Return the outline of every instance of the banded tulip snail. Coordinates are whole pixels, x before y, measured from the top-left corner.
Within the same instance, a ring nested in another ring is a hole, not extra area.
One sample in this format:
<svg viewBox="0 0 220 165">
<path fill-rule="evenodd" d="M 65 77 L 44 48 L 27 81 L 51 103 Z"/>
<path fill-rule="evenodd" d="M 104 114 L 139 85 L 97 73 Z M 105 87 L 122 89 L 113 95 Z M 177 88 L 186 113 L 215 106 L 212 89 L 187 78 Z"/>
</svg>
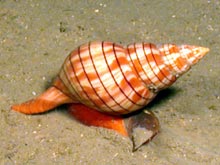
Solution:
<svg viewBox="0 0 220 165">
<path fill-rule="evenodd" d="M 71 103 L 69 107 L 71 113 L 79 120 L 88 125 L 100 126 L 116 130 L 120 133 L 133 139 L 134 135 L 135 129 L 142 128 L 149 133 L 143 143 L 149 140 L 158 133 L 159 127 L 159 122 L 152 112 L 143 113 L 127 117 L 123 117 L 123 115 L 139 110 L 146 106 L 157 94 L 161 90 L 166 88 L 173 84 L 179 76 L 189 70 L 191 66 L 197 63 L 210 49 L 198 46 L 182 45 L 179 46 L 172 44 L 155 45 L 150 43 L 137 43 L 129 45 L 126 48 L 120 45 L 110 42 L 91 42 L 80 46 L 72 52 L 66 59 L 61 69 L 59 74 L 51 87 L 38 97 L 34 99 L 18 105 L 13 105 L 11 109 L 27 114 L 32 114 L 41 113 L 52 109 L 62 104 L 67 104 Z M 142 145 L 142 141 L 140 144 L 135 144 L 133 149 L 135 150 Z"/>
</svg>

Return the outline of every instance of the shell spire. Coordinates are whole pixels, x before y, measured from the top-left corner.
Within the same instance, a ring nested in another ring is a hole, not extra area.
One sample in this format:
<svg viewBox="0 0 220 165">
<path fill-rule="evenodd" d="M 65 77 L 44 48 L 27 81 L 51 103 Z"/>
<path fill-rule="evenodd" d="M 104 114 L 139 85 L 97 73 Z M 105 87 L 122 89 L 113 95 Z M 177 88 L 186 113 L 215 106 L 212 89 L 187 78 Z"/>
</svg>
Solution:
<svg viewBox="0 0 220 165">
<path fill-rule="evenodd" d="M 192 65 L 194 65 L 209 52 L 209 48 L 197 46 L 185 45 L 181 45 L 179 46 L 171 44 L 166 44 L 158 48 L 163 56 L 164 61 L 165 65 L 167 65 L 175 76 L 178 77 L 190 69 Z"/>
<path fill-rule="evenodd" d="M 187 60 L 188 58 L 188 62 L 192 65 L 194 65 L 195 64 L 209 52 L 209 48 L 198 46 L 182 45 L 183 46 L 179 46 L 181 52 L 184 56 L 184 51 L 187 53 L 185 53 Z M 188 53 L 186 52 L 191 51 L 191 53 Z"/>
</svg>

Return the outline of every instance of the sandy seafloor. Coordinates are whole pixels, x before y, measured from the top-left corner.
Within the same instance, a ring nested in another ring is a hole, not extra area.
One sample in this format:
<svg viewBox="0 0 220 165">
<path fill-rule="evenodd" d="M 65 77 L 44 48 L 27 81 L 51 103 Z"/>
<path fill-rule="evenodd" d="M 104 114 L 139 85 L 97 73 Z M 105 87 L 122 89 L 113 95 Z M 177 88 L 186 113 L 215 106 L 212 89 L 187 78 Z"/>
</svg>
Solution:
<svg viewBox="0 0 220 165">
<path fill-rule="evenodd" d="M 220 164 L 220 18 L 220 1 L 214 0 L 187 0 L 183 1 L 175 0 L 161 0 L 121 1 L 117 0 L 107 1 L 101 1 L 91 0 L 87 1 L 67 0 L 0 0 L 0 161 L 0 165 L 49 164 L 103 164 L 138 165 L 147 164 L 165 165 L 178 164 L 210 164 L 215 165 Z M 114 132 L 105 129 L 85 126 L 72 119 L 68 114 L 65 105 L 42 115 L 27 116 L 10 110 L 11 105 L 34 97 L 46 89 L 58 72 L 65 58 L 69 52 L 81 44 L 93 40 L 106 40 L 126 44 L 143 41 L 155 43 L 165 43 L 188 44 L 205 46 L 211 49 L 210 53 L 188 72 L 181 77 L 169 90 L 163 91 L 161 97 L 145 108 L 155 112 L 161 123 L 161 130 L 159 135 L 151 142 L 133 154 L 131 151 L 131 143 L 129 139 L 121 136 Z"/>
</svg>

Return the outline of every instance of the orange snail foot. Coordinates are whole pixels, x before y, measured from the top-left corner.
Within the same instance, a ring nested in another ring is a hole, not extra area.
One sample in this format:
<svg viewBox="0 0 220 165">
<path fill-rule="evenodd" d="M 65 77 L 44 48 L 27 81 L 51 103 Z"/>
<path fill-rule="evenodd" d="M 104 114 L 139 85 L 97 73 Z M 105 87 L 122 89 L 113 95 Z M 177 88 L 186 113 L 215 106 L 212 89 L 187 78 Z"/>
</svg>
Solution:
<svg viewBox="0 0 220 165">
<path fill-rule="evenodd" d="M 86 125 L 91 126 L 101 127 L 114 130 L 120 134 L 128 137 L 132 140 L 133 144 L 133 148 L 132 151 L 136 151 L 138 149 L 143 145 L 149 142 L 159 131 L 160 125 L 159 127 L 159 122 L 157 118 L 153 113 L 153 112 L 148 111 L 144 111 L 140 113 L 127 117 L 112 116 L 107 114 L 102 113 L 98 111 L 87 107 L 87 106 L 80 104 L 70 104 L 69 109 L 70 114 L 76 119 Z"/>
</svg>

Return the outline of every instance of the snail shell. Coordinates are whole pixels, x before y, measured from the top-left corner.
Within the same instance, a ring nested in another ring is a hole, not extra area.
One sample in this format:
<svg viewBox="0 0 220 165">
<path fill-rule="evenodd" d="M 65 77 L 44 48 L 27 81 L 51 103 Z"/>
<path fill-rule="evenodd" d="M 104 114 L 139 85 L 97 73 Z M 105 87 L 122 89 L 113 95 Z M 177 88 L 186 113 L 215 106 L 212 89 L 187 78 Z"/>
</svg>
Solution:
<svg viewBox="0 0 220 165">
<path fill-rule="evenodd" d="M 177 78 L 185 72 L 190 69 L 190 67 L 198 62 L 210 49 L 197 46 L 166 44 L 156 46 L 156 45 L 149 43 L 137 43 L 128 45 L 126 48 L 118 44 L 110 42 L 91 42 L 80 46 L 69 54 L 61 69 L 59 74 L 51 87 L 46 91 L 35 99 L 21 104 L 12 106 L 12 109 L 28 114 L 44 112 L 62 104 L 69 103 L 81 103 L 91 108 L 107 113 L 120 115 L 129 113 L 142 108 L 148 104 L 156 95 L 161 90 L 168 87 L 175 82 Z"/>
</svg>

